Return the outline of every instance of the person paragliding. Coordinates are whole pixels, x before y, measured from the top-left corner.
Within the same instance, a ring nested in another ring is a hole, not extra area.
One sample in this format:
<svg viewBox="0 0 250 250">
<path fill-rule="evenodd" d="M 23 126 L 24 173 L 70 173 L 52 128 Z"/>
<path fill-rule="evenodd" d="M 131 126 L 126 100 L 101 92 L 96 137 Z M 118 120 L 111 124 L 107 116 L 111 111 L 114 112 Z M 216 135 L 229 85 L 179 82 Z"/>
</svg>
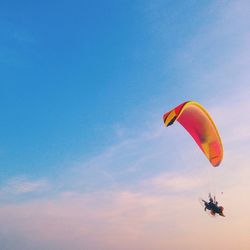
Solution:
<svg viewBox="0 0 250 250">
<path fill-rule="evenodd" d="M 218 202 L 216 200 L 215 195 L 213 199 L 210 193 L 209 194 L 209 202 L 208 202 L 204 200 L 202 200 L 204 204 L 204 211 L 209 210 L 210 210 L 211 215 L 216 216 L 214 215 L 219 214 L 221 216 L 225 217 L 224 213 L 223 212 L 224 208 L 222 206 L 218 206 Z"/>
<path fill-rule="evenodd" d="M 223 157 L 223 147 L 219 132 L 212 118 L 206 109 L 200 104 L 194 101 L 187 101 L 180 104 L 174 108 L 163 115 L 163 120 L 166 127 L 169 127 L 177 121 L 180 123 L 193 138 L 203 153 L 207 158 L 213 167 L 218 167 L 222 161 Z M 218 214 L 224 216 L 223 212 L 224 208 L 222 206 L 218 206 L 218 203 L 215 198 L 216 197 L 212 198 L 211 194 L 209 194 L 209 202 L 202 200 L 205 211 L 209 210 L 212 216 Z"/>
</svg>

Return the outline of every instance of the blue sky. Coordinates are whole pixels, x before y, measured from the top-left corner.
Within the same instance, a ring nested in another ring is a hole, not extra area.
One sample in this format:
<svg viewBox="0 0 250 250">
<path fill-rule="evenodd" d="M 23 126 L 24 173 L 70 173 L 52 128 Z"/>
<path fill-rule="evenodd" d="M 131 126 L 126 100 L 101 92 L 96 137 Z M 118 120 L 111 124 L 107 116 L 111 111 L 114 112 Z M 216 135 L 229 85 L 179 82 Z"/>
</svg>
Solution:
<svg viewBox="0 0 250 250">
<path fill-rule="evenodd" d="M 244 200 L 249 193 L 249 118 L 248 114 L 250 87 L 249 67 L 250 63 L 249 1 L 120 1 L 44 1 L 40 3 L 32 1 L 2 1 L 0 9 L 0 108 L 1 116 L 0 129 L 0 225 L 0 242 L 5 249 L 64 249 L 73 249 L 112 250 L 142 249 L 146 250 L 179 249 L 200 249 L 210 236 L 214 249 L 247 249 L 250 243 L 246 234 L 249 230 L 249 220 L 242 208 L 250 210 L 250 203 Z M 182 102 L 190 99 L 198 101 L 208 109 L 218 126 L 224 144 L 225 156 L 221 167 L 214 170 L 187 133 L 178 125 L 166 129 L 163 125 L 162 114 Z M 217 194 L 226 207 L 226 220 L 210 220 L 203 212 L 197 201 L 198 197 L 207 195 L 209 191 Z M 200 240 L 194 240 L 191 235 L 198 235 Z M 226 243 L 220 239 L 221 234 L 227 239 Z M 243 201 L 237 194 L 242 193 Z M 240 232 L 232 237 L 232 232 Z M 191 231 L 189 225 L 194 225 Z"/>
<path fill-rule="evenodd" d="M 98 152 L 117 139 L 114 130 L 120 124 L 126 124 L 132 128 L 143 124 L 147 111 L 159 103 L 164 104 L 158 115 L 167 108 L 173 99 L 173 94 L 177 92 L 180 100 L 191 98 L 182 92 L 189 89 L 180 80 L 178 71 L 172 63 L 174 56 L 181 46 L 192 34 L 204 17 L 203 13 L 209 2 L 199 4 L 195 1 L 190 1 L 184 5 L 172 2 L 118 1 L 103 2 L 99 1 L 50 1 L 39 4 L 32 2 L 7 1 L 1 7 L 1 113 L 4 118 L 1 127 L 1 146 L 2 150 L 1 165 L 5 166 L 4 174 L 8 176 L 25 173 L 43 175 L 53 174 L 62 162 L 66 164 L 72 160 Z M 164 34 L 160 29 L 164 27 Z"/>
</svg>

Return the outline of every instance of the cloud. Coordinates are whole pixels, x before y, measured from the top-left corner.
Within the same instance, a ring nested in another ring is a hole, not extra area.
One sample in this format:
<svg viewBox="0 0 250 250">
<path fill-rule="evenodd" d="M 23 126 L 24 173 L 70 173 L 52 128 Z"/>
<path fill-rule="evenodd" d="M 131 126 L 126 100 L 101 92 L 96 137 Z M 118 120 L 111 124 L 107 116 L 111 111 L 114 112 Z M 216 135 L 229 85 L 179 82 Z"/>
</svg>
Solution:
<svg viewBox="0 0 250 250">
<path fill-rule="evenodd" d="M 154 178 L 153 177 L 152 184 L 158 188 L 165 189 L 167 189 L 169 193 L 170 192 L 174 192 L 179 191 L 177 192 L 189 191 L 200 187 L 206 184 L 207 183 L 203 181 L 205 180 L 199 176 L 199 178 L 192 176 L 186 174 L 186 176 L 179 172 L 172 174 L 168 173 L 164 174 L 159 177 Z"/>
<path fill-rule="evenodd" d="M 0 232 L 0 240 L 5 243 L 5 249 L 67 249 L 71 247 L 75 249 L 119 249 L 123 250 L 128 249 L 159 250 L 168 248 L 175 249 L 216 249 L 223 247 L 227 249 L 247 249 L 249 244 L 248 229 L 248 216 L 244 211 L 250 209 L 248 198 L 243 201 L 245 207 L 239 206 L 243 200 L 238 196 L 239 192 L 247 197 L 249 190 L 244 188 L 248 181 L 249 171 L 242 173 L 245 177 L 239 176 L 231 177 L 239 181 L 237 187 L 232 186 L 224 191 L 224 194 L 218 197 L 218 201 L 225 205 L 226 218 L 218 218 L 214 220 L 205 214 L 199 204 L 196 195 L 188 194 L 178 189 L 179 193 L 165 192 L 160 191 L 169 188 L 161 185 L 166 175 L 152 179 L 140 184 L 132 190 L 120 190 L 114 191 L 106 190 L 88 193 L 65 192 L 52 199 L 40 199 L 18 204 L 8 204 L 0 206 L 0 217 L 1 221 Z M 185 178 L 189 192 L 198 189 L 196 185 L 190 185 L 191 176 Z M 207 247 L 203 242 L 208 238 L 212 241 Z M 16 235 L 14 242 L 7 241 Z M 222 236 L 228 241 L 221 240 Z M 205 178 L 201 174 L 200 179 Z M 175 184 L 171 185 L 175 188 Z"/>
<path fill-rule="evenodd" d="M 44 191 L 48 189 L 49 185 L 49 184 L 46 180 L 42 179 L 38 180 L 31 180 L 26 177 L 22 176 L 20 176 L 18 177 L 12 178 L 3 183 L 1 188 L 0 191 L 1 196 L 23 195 L 25 194 L 36 193 Z"/>
<path fill-rule="evenodd" d="M 224 98 L 234 99 L 235 92 L 241 95 L 249 95 L 250 91 L 249 84 L 250 77 L 249 73 L 250 57 L 250 37 L 249 28 L 250 22 L 247 14 L 250 8 L 249 1 L 227 1 L 215 2 L 211 5 L 207 15 L 203 18 L 210 18 L 210 22 L 205 22 L 196 35 L 180 49 L 176 58 L 176 68 L 180 74 L 180 80 L 186 88 L 186 93 L 194 98 L 202 100 L 206 104 L 213 104 L 219 100 L 223 101 Z M 233 102 L 228 102 L 229 106 L 233 105 Z"/>
<path fill-rule="evenodd" d="M 87 195 L 76 194 L 70 197 L 59 197 L 55 200 L 34 202 L 22 205 L 11 205 L 0 208 L 0 216 L 3 227 L 0 228 L 1 234 L 9 238 L 8 232 L 20 236 L 20 238 L 25 239 L 27 249 L 32 249 L 35 245 L 40 246 L 40 249 L 69 249 L 69 246 L 74 246 L 74 249 L 155 249 L 162 249 L 167 244 L 171 244 L 171 237 L 173 237 L 181 224 L 175 218 L 176 214 L 182 218 L 185 213 L 181 206 L 187 199 L 162 196 L 153 196 L 145 194 L 133 192 L 113 192 L 107 193 L 99 192 L 91 196 Z M 16 246 L 23 247 L 23 243 L 16 241 Z M 189 202 L 186 209 L 189 209 Z M 163 240 L 163 230 L 165 236 Z"/>
</svg>

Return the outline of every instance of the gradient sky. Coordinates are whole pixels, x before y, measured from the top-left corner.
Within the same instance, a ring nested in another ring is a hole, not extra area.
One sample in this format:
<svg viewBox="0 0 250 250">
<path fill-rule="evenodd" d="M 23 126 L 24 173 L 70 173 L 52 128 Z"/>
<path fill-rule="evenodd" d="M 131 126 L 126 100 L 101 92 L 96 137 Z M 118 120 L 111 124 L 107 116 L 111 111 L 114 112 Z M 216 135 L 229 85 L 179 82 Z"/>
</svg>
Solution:
<svg viewBox="0 0 250 250">
<path fill-rule="evenodd" d="M 6 250 L 151 250 L 210 249 L 248 250 L 250 245 L 250 204 L 249 199 L 250 157 L 249 153 L 250 125 L 249 109 L 250 105 L 250 4 L 248 0 L 230 1 L 171 1 L 159 0 L 81 1 L 73 0 L 40 2 L 3 0 L 0 5 L 0 116 L 0 248 Z M 169 128 L 163 127 L 162 114 L 185 100 L 196 100 L 208 109 L 219 129 L 225 149 L 224 160 L 219 168 L 213 169 L 197 146 L 183 128 L 177 124 Z M 210 218 L 203 210 L 198 201 L 199 197 L 206 198 L 208 192 L 216 193 L 218 201 L 225 207 L 226 218 Z"/>
</svg>

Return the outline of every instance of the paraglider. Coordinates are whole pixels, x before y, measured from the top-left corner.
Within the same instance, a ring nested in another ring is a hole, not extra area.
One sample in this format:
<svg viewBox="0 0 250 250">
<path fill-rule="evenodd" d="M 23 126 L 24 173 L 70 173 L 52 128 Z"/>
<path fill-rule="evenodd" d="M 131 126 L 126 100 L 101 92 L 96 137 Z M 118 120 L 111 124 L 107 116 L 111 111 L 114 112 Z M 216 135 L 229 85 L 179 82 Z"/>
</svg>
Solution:
<svg viewBox="0 0 250 250">
<path fill-rule="evenodd" d="M 198 103 L 194 101 L 186 101 L 163 115 L 164 124 L 168 127 L 176 122 L 177 120 L 193 138 L 204 154 L 210 162 L 213 167 L 219 166 L 223 158 L 223 147 L 221 139 L 217 128 L 212 118 L 203 106 Z M 224 208 L 222 206 L 218 206 L 218 203 L 215 198 L 213 199 L 209 193 L 209 202 L 201 199 L 205 211 L 209 210 L 211 215 L 219 214 L 220 216 L 224 216 L 223 212 Z"/>
<path fill-rule="evenodd" d="M 179 105 L 173 109 L 163 115 L 164 125 L 168 126 L 172 125 L 177 120 L 188 132 L 193 138 L 213 166 L 216 167 L 221 163 L 223 156 L 223 148 L 221 139 L 217 128 L 211 117 L 204 107 L 198 103 L 194 101 L 188 101 Z"/>
<path fill-rule="evenodd" d="M 208 202 L 204 200 L 201 201 L 204 203 L 204 211 L 209 210 L 210 210 L 210 214 L 213 216 L 216 216 L 214 215 L 219 214 L 221 216 L 225 217 L 224 213 L 223 212 L 224 208 L 222 206 L 218 206 L 218 202 L 216 200 L 215 195 L 214 198 L 212 198 L 210 192 L 209 195 L 209 202 Z"/>
</svg>

